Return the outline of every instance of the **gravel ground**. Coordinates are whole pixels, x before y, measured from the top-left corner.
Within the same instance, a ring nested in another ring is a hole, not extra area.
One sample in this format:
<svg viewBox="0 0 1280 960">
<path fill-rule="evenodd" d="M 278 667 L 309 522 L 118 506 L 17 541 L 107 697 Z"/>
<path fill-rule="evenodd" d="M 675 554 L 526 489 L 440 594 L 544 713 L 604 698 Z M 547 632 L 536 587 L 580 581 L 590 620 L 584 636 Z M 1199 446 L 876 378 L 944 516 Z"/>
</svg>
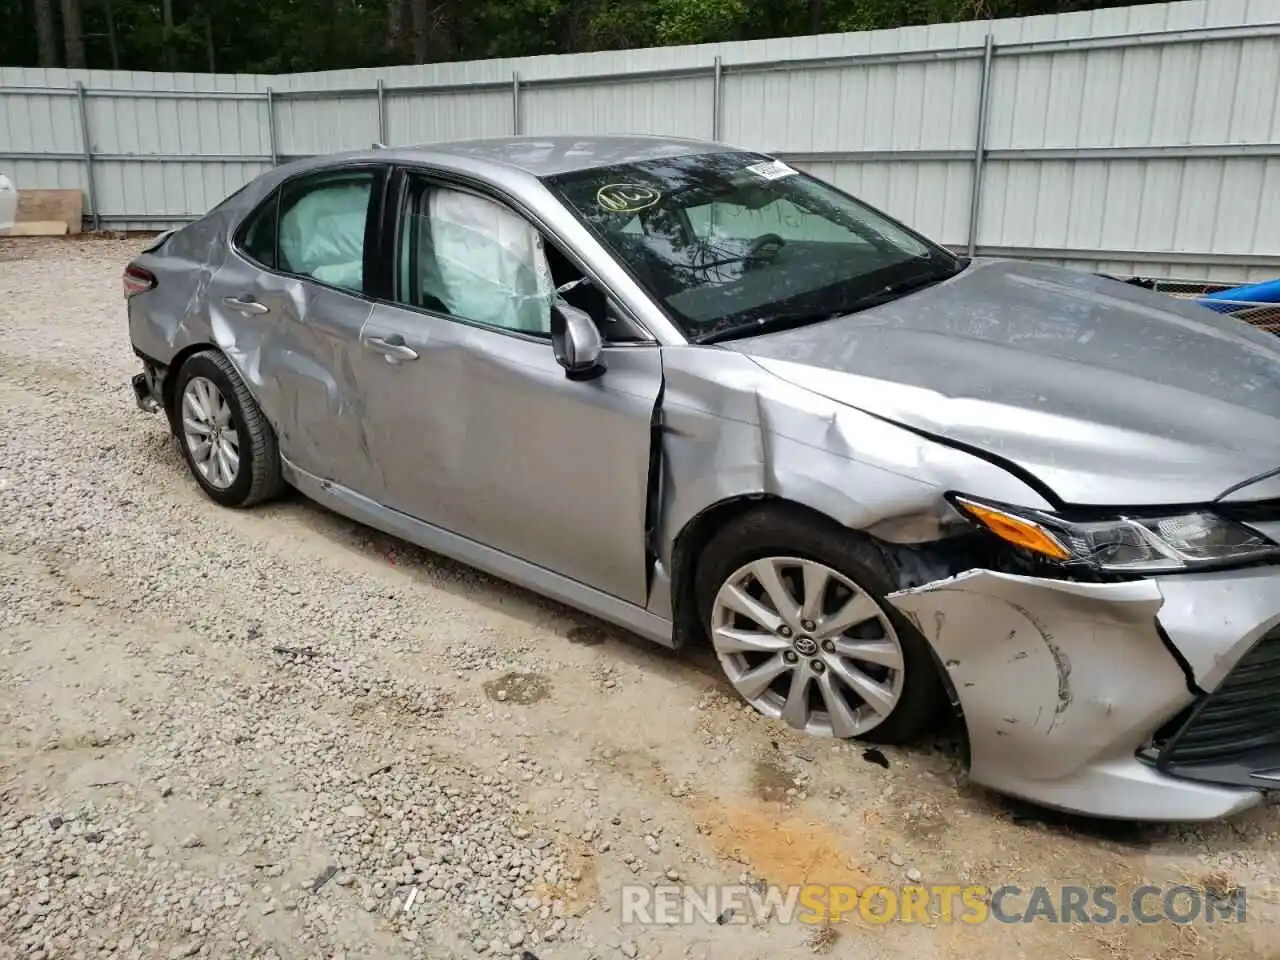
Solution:
<svg viewBox="0 0 1280 960">
<path fill-rule="evenodd" d="M 960 783 L 954 752 L 941 741 L 898 751 L 799 738 L 736 703 L 704 654 L 676 657 L 562 608 L 335 516 L 297 497 L 244 513 L 220 509 L 201 495 L 158 419 L 135 411 L 127 380 L 135 370 L 118 279 L 139 238 L 0 242 L 0 958 L 104 957 L 423 958 L 786 958 L 808 956 L 1109 958 L 1274 957 L 1280 810 L 1264 807 L 1230 823 L 1194 827 L 1101 825 L 1016 808 Z M 619 923 L 623 884 L 752 882 L 812 881 L 1139 885 L 1142 881 L 1243 884 L 1248 892 L 1248 924 L 1092 926 L 844 923 L 828 931 L 778 923 L 642 926 Z"/>
</svg>

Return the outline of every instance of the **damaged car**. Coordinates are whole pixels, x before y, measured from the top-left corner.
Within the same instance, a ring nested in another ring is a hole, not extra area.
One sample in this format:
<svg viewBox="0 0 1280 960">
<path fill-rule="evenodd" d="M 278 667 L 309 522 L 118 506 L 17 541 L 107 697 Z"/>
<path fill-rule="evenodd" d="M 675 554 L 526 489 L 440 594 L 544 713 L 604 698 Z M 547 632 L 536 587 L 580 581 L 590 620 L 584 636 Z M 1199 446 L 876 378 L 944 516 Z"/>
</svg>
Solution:
<svg viewBox="0 0 1280 960">
<path fill-rule="evenodd" d="M 671 647 L 709 642 L 730 686 L 759 712 L 812 735 L 900 743 L 919 736 L 948 708 L 962 716 L 972 781 L 1043 805 L 1106 817 L 1188 821 L 1233 815 L 1280 785 L 1280 340 L 1208 309 L 1098 276 L 1037 263 L 961 257 L 835 187 L 769 156 L 712 143 L 652 137 L 498 139 L 372 150 L 296 161 L 261 175 L 196 222 L 161 236 L 123 271 L 139 407 L 164 414 L 196 482 L 219 505 L 247 508 L 292 487 L 339 513 L 486 571 Z"/>
</svg>

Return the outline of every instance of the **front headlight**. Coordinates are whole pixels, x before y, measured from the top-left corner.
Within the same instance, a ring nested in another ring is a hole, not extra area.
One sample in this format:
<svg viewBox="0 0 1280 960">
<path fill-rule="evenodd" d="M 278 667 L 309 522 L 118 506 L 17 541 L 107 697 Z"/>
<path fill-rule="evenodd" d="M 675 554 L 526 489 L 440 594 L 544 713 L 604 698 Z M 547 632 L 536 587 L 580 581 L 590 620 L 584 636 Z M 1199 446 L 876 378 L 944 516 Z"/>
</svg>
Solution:
<svg viewBox="0 0 1280 960">
<path fill-rule="evenodd" d="M 1098 571 L 1139 574 L 1175 572 L 1249 562 L 1280 557 L 1280 545 L 1245 526 L 1206 510 L 1162 517 L 1119 517 L 1103 521 L 1073 522 L 1039 511 L 985 502 L 958 494 L 951 499 L 963 514 L 1008 543 L 1062 564 L 1081 564 Z"/>
</svg>

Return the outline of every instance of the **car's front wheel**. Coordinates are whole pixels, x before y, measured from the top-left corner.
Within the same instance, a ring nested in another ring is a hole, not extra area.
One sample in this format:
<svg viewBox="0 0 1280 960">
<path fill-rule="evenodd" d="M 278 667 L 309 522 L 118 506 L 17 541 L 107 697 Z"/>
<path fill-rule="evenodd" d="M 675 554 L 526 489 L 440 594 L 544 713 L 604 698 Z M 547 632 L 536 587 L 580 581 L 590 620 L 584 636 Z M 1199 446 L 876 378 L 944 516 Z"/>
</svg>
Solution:
<svg viewBox="0 0 1280 960">
<path fill-rule="evenodd" d="M 937 670 L 926 641 L 884 598 L 894 588 L 884 561 L 872 543 L 819 517 L 781 504 L 759 508 L 718 532 L 701 554 L 695 587 L 702 619 L 724 673 L 737 692 L 760 712 L 811 734 L 896 744 L 921 734 L 935 714 L 941 692 Z"/>
<path fill-rule="evenodd" d="M 173 394 L 173 422 L 181 450 L 194 478 L 208 496 L 225 507 L 247 507 L 278 495 L 284 487 L 275 433 L 229 360 L 218 351 L 208 350 L 193 355 L 181 365 Z"/>
</svg>

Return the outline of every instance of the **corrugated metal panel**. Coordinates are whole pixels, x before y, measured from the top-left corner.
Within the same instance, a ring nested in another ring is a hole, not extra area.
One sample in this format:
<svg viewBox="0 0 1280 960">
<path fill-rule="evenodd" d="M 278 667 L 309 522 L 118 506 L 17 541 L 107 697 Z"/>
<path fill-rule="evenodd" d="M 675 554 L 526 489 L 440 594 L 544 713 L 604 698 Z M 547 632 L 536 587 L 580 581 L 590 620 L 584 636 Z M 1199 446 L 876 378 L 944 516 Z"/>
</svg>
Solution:
<svg viewBox="0 0 1280 960">
<path fill-rule="evenodd" d="M 404 144 L 509 134 L 517 127 L 528 134 L 640 132 L 712 138 L 783 155 L 949 244 L 1118 272 L 1233 280 L 1280 274 L 1280 0 L 1186 0 L 1069 14 L 813 37 L 265 77 L 90 71 L 0 69 L 0 165 L 22 184 L 94 189 L 97 210 L 117 225 L 180 219 L 203 211 L 280 157 L 366 147 L 375 141 Z M 977 224 L 972 226 L 984 43 L 989 32 L 994 44 Z M 83 122 L 93 151 L 92 180 L 84 162 Z M 717 57 L 723 66 L 718 99 L 712 71 Z M 86 87 L 83 120 L 75 83 Z M 381 117 L 376 93 L 379 80 L 385 91 Z"/>
<path fill-rule="evenodd" d="M 727 75 L 724 88 L 725 140 L 751 148 L 790 152 L 853 151 L 973 150 L 976 129 L 981 64 L 975 60 L 953 60 L 933 63 L 885 64 L 818 71 L 797 69 L 774 73 Z"/>
<path fill-rule="evenodd" d="M 6 173 L 20 190 L 40 188 L 76 189 L 87 192 L 88 184 L 85 165 L 81 162 L 72 160 L 28 160 L 6 161 L 0 160 L 0 172 Z"/>
<path fill-rule="evenodd" d="M 386 102 L 388 143 L 401 145 L 422 144 L 459 139 L 512 135 L 513 129 L 513 98 L 509 91 L 461 94 L 420 95 L 388 98 Z"/>
<path fill-rule="evenodd" d="M 1024 55 L 995 62 L 988 145 L 991 151 L 1049 149 L 1105 151 L 1110 148 L 1150 148 L 1148 159 L 994 160 L 987 164 L 979 237 L 982 244 L 1155 252 L 1280 253 L 1280 198 L 1276 193 L 1280 130 L 1276 91 L 1280 89 L 1280 36 L 1170 45 Z M 1270 145 L 1271 156 L 1177 156 L 1197 150 L 1226 154 L 1239 144 Z M 1177 26 L 1203 26 L 1194 14 L 1222 13 L 1222 7 L 1188 3 Z M 1130 19 L 1139 9 L 1105 12 Z M 1241 17 L 1245 4 L 1233 3 Z"/>
<path fill-rule="evenodd" d="M 76 156 L 84 152 L 81 140 L 77 98 L 65 95 L 9 94 L 0 99 L 0 172 L 6 173 L 19 188 L 45 187 L 88 190 L 87 169 L 82 161 L 46 159 L 4 160 L 4 154 Z M 12 70 L 0 70 L 0 83 L 11 82 Z"/>
<path fill-rule="evenodd" d="M 572 134 L 648 133 L 710 139 L 714 96 L 710 77 L 706 79 L 652 80 L 640 82 L 554 88 L 533 87 L 524 93 L 522 101 L 523 131 L 530 134 Z"/>
<path fill-rule="evenodd" d="M 153 223 L 157 220 L 183 221 L 202 214 L 254 177 L 268 169 L 267 163 L 229 163 L 209 164 L 196 161 L 158 164 L 133 161 L 107 161 L 95 166 L 95 179 L 100 210 L 107 212 L 124 212 L 128 216 Z"/>
<path fill-rule="evenodd" d="M 8 95 L 3 99 L 4 108 L 0 113 L 0 152 L 51 153 L 76 153 L 81 151 L 77 100 L 72 96 L 26 95 Z"/>
<path fill-rule="evenodd" d="M 379 139 L 376 99 L 344 99 L 329 100 L 277 100 L 275 104 L 275 124 L 279 152 L 285 155 L 304 155 L 367 148 Z"/>
<path fill-rule="evenodd" d="M 104 154 L 179 155 L 196 157 L 226 155 L 262 155 L 268 151 L 265 135 L 265 100 L 221 100 L 164 98 L 118 97 L 96 91 L 86 99 L 94 152 Z"/>
</svg>

